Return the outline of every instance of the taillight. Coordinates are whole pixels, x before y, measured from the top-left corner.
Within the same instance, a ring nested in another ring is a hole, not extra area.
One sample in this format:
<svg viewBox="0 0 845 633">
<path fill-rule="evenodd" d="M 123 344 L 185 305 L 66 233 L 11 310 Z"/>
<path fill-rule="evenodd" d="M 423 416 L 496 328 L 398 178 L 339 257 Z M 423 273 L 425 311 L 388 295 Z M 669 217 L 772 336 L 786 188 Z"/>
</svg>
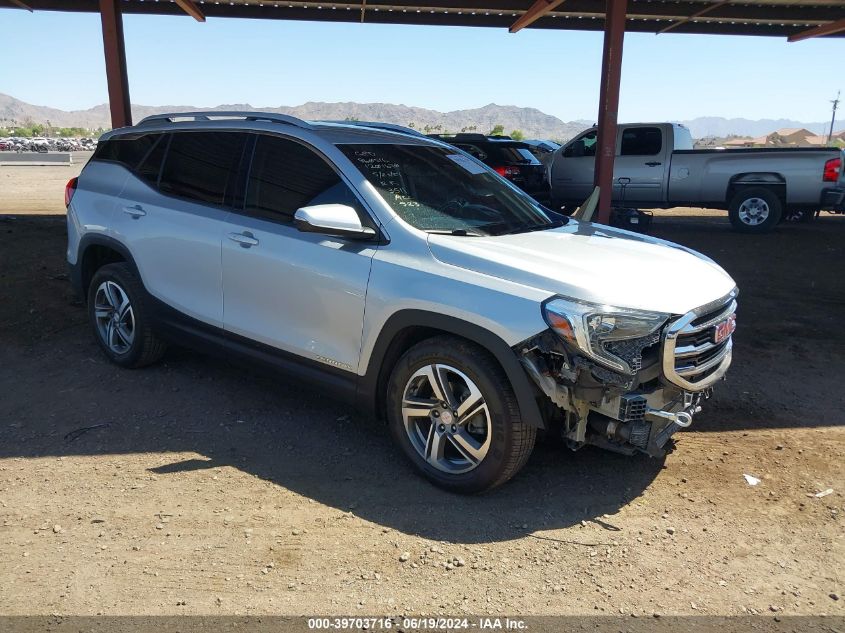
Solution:
<svg viewBox="0 0 845 633">
<path fill-rule="evenodd" d="M 69 180 L 66 185 L 65 190 L 65 204 L 67 208 L 70 204 L 77 187 L 78 178 L 74 177 Z"/>
<path fill-rule="evenodd" d="M 509 166 L 497 166 L 493 168 L 498 174 L 504 177 L 509 179 L 520 175 L 520 171 L 519 167 Z"/>
<path fill-rule="evenodd" d="M 837 182 L 841 171 L 842 163 L 841 157 L 840 157 L 827 160 L 824 166 L 823 181 L 828 182 Z"/>
</svg>

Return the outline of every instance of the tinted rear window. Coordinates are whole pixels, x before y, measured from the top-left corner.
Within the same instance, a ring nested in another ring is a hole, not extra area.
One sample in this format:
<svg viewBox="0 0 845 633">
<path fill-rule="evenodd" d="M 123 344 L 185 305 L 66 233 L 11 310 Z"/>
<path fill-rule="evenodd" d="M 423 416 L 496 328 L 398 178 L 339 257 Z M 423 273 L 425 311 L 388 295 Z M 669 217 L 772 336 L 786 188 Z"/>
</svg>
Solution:
<svg viewBox="0 0 845 633">
<path fill-rule="evenodd" d="M 156 187 L 169 141 L 169 135 L 163 135 L 158 140 L 142 161 L 136 170 L 137 177 Z"/>
<path fill-rule="evenodd" d="M 527 146 L 511 145 L 503 145 L 501 148 L 501 153 L 509 162 L 531 164 L 541 164 Z"/>
<path fill-rule="evenodd" d="M 234 181 L 234 173 L 238 166 L 245 143 L 246 135 L 242 133 L 230 132 L 182 132 L 173 134 L 162 171 L 159 186 L 163 193 L 215 205 L 224 205 L 228 185 Z"/>
<path fill-rule="evenodd" d="M 488 141 L 490 142 L 460 143 L 454 145 L 490 165 L 531 164 L 540 164 L 527 145 L 516 142 Z"/>
<path fill-rule="evenodd" d="M 102 160 L 120 163 L 129 169 L 134 170 L 160 138 L 162 134 L 148 134 L 138 137 L 116 137 L 99 143 L 91 160 Z"/>
</svg>

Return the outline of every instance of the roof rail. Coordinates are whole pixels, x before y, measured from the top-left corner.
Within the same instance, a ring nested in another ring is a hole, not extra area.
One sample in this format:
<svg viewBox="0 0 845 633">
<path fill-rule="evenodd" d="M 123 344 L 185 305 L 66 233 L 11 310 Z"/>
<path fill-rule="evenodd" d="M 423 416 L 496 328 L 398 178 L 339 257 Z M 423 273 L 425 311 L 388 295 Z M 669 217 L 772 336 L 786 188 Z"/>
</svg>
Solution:
<svg viewBox="0 0 845 633">
<path fill-rule="evenodd" d="M 196 111 L 155 114 L 144 118 L 136 125 L 167 122 L 174 123 L 176 119 L 186 119 L 196 121 L 209 121 L 217 119 L 242 119 L 246 121 L 267 121 L 292 125 L 302 128 L 310 129 L 314 126 L 309 123 L 293 116 L 277 113 L 242 111 Z"/>
<path fill-rule="evenodd" d="M 446 134 L 427 134 L 428 137 L 446 141 L 454 140 L 475 141 L 485 141 L 496 137 L 489 137 L 486 135 L 478 133 L 462 133 Z"/>
<path fill-rule="evenodd" d="M 425 135 L 417 130 L 412 128 L 396 124 L 381 122 L 352 120 L 322 120 L 313 122 L 318 123 L 323 123 L 354 126 L 357 127 L 364 127 L 395 132 L 415 136 L 424 137 Z"/>
</svg>

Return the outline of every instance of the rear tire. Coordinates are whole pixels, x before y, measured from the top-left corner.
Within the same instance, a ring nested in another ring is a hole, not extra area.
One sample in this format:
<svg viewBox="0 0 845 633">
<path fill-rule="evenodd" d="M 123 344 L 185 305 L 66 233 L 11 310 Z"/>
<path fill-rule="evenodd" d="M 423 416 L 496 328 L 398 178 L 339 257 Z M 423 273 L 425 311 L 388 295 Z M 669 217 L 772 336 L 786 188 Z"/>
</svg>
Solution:
<svg viewBox="0 0 845 633">
<path fill-rule="evenodd" d="M 139 368 L 157 362 L 166 351 L 166 344 L 157 337 L 152 328 L 152 322 L 144 288 L 129 266 L 124 263 L 112 263 L 102 267 L 94 274 L 88 289 L 88 315 L 95 337 L 102 350 L 111 362 L 126 368 Z"/>
<path fill-rule="evenodd" d="M 522 422 L 516 397 L 506 375 L 494 357 L 481 347 L 458 337 L 442 336 L 426 340 L 414 346 L 399 359 L 390 376 L 387 392 L 387 419 L 393 438 L 418 472 L 439 487 L 459 493 L 478 493 L 497 487 L 512 478 L 527 462 L 535 442 L 537 429 Z"/>
<path fill-rule="evenodd" d="M 770 189 L 763 187 L 750 187 L 739 190 L 729 201 L 729 219 L 735 230 L 747 233 L 767 233 L 774 229 L 779 222 L 783 213 L 783 204 L 780 198 Z"/>
</svg>

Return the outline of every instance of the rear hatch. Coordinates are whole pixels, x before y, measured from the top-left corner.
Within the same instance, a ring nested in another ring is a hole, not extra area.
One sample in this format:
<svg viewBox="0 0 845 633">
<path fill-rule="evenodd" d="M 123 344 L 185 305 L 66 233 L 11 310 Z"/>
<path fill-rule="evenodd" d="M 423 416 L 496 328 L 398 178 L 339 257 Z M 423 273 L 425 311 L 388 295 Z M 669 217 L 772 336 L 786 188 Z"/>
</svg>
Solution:
<svg viewBox="0 0 845 633">
<path fill-rule="evenodd" d="M 490 145 L 490 150 L 486 162 L 500 173 L 522 189 L 539 199 L 549 198 L 549 185 L 546 168 L 534 155 L 527 144 L 514 141 L 492 141 Z"/>
</svg>

